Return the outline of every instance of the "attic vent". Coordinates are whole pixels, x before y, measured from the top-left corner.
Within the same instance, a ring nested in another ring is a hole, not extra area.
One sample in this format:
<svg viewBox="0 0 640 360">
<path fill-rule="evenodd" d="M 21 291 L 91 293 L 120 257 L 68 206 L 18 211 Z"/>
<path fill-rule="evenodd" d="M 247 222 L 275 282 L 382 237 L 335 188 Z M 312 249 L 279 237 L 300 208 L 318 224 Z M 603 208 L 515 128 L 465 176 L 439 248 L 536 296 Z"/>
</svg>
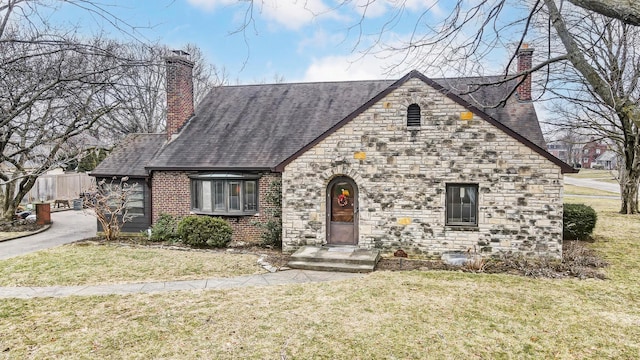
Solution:
<svg viewBox="0 0 640 360">
<path fill-rule="evenodd" d="M 420 105 L 414 104 L 409 105 L 408 109 L 407 110 L 407 126 L 410 127 L 417 127 L 421 125 L 421 110 L 419 106 Z"/>
</svg>

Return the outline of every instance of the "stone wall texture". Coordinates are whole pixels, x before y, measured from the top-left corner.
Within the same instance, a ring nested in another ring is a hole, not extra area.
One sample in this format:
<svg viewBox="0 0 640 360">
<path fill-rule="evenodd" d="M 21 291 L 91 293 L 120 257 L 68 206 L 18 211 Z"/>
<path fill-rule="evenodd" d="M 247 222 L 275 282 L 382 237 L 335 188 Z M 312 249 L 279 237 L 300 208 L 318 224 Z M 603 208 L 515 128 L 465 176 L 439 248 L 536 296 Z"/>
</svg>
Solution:
<svg viewBox="0 0 640 360">
<path fill-rule="evenodd" d="M 190 193 L 190 184 L 189 173 L 184 172 L 160 171 L 153 173 L 152 180 L 152 194 L 153 198 L 152 203 L 152 223 L 156 222 L 160 214 L 164 213 L 176 216 L 180 218 L 187 216 L 191 214 Z M 257 222 L 266 222 L 270 217 L 272 206 L 265 201 L 265 196 L 272 182 L 280 179 L 280 174 L 276 173 L 264 173 L 260 178 L 258 182 L 259 193 L 258 206 L 259 210 L 257 214 L 249 216 L 217 216 L 228 221 L 233 229 L 232 240 L 253 243 L 259 243 L 261 240 L 262 228 L 256 225 Z"/>
<path fill-rule="evenodd" d="M 509 135 L 477 116 L 467 122 L 460 119 L 465 109 L 418 79 L 411 79 L 287 165 L 282 175 L 283 197 L 283 251 L 292 251 L 303 245 L 318 245 L 326 243 L 326 188 L 331 179 L 343 175 L 353 178 L 359 190 L 358 246 L 383 249 L 391 252 L 400 248 L 410 253 L 436 257 L 449 251 L 476 251 L 486 255 L 502 252 L 520 252 L 532 256 L 541 255 L 562 256 L 562 200 L 563 178 L 559 167 Z M 478 184 L 478 227 L 445 226 L 445 192 L 447 183 Z M 421 126 L 407 128 L 406 123 L 406 109 L 412 102 L 421 106 Z"/>
</svg>

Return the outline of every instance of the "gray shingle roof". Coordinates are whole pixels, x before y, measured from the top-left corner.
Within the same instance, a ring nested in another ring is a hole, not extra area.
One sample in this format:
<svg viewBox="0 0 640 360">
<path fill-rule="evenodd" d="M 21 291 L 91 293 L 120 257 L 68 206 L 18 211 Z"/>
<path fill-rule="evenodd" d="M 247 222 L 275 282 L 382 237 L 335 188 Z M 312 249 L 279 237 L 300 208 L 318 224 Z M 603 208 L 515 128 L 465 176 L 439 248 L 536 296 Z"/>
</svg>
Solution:
<svg viewBox="0 0 640 360">
<path fill-rule="evenodd" d="M 181 131 L 179 135 L 149 164 L 149 168 L 163 168 L 238 169 L 255 168 L 269 169 L 274 167 L 323 133 L 373 97 L 390 86 L 394 81 L 359 81 L 352 82 L 301 83 L 218 87 L 213 90 L 200 104 L 196 114 Z"/>
<path fill-rule="evenodd" d="M 115 149 L 91 172 L 91 176 L 119 176 L 146 177 L 148 173 L 145 168 L 165 143 L 167 136 L 166 134 L 130 134 L 121 141 Z"/>
<path fill-rule="evenodd" d="M 519 101 L 513 96 L 502 106 L 497 106 L 509 93 L 516 84 L 515 80 L 504 83 L 497 83 L 501 80 L 501 76 L 489 76 L 485 77 L 443 78 L 433 80 L 455 94 L 462 94 L 473 90 L 472 94 L 458 95 L 465 101 L 481 110 L 499 122 L 531 141 L 538 146 L 546 149 L 546 144 L 541 130 L 533 103 L 529 101 L 523 102 Z M 491 84 L 495 84 L 484 86 L 480 86 L 477 84 Z"/>
<path fill-rule="evenodd" d="M 103 173 L 109 169 L 126 172 L 127 165 L 138 174 L 143 158 L 147 159 L 146 170 L 249 170 L 274 169 L 296 156 L 309 146 L 339 127 L 396 87 L 413 77 L 418 77 L 443 92 L 457 94 L 468 89 L 467 84 L 477 82 L 479 78 L 439 79 L 432 80 L 415 71 L 396 81 L 388 80 L 254 85 L 218 87 L 211 91 L 200 104 L 196 111 L 196 115 L 187 122 L 177 137 L 161 148 L 157 135 L 149 135 L 155 139 L 144 142 L 139 134 L 133 142 L 125 145 L 128 152 L 139 152 L 138 161 L 122 159 L 127 162 L 116 166 L 110 156 L 108 164 L 95 169 Z M 493 123 L 533 148 L 553 161 L 554 157 L 546 152 L 543 138 L 533 104 L 512 99 L 505 106 L 494 108 L 483 108 L 483 104 L 494 104 L 510 90 L 508 85 L 482 87 L 472 95 L 450 96 L 453 100 L 471 108 Z M 145 148 L 139 151 L 134 146 Z"/>
</svg>

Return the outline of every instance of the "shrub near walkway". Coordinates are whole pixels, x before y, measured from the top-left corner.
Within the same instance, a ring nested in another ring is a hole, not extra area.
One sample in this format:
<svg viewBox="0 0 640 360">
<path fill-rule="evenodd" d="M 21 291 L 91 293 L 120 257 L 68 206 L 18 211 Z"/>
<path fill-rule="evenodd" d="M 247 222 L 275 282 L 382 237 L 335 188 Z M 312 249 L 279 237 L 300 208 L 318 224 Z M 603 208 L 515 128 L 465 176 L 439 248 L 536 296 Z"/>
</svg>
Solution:
<svg viewBox="0 0 640 360">
<path fill-rule="evenodd" d="M 640 310 L 637 305 L 640 289 L 637 280 L 640 275 L 640 218 L 615 214 L 617 200 L 577 199 L 597 209 L 599 218 L 593 245 L 612 265 L 606 269 L 609 280 L 537 279 L 501 274 L 479 274 L 439 271 L 375 272 L 363 278 L 340 282 L 212 291 L 177 292 L 158 295 L 144 295 L 22 300 L 0 300 L 0 352 L 0 357 L 17 358 L 115 359 L 126 358 L 219 359 L 429 359 L 473 358 L 484 359 L 604 359 L 637 359 L 640 352 Z"/>
</svg>

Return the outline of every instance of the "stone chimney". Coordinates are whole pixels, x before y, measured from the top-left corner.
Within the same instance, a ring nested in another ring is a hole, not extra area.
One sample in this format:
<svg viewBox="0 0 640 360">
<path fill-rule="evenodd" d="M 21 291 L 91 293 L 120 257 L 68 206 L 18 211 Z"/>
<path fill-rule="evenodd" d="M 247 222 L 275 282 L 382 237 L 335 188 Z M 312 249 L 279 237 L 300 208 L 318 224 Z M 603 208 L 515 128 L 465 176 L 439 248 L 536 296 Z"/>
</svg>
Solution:
<svg viewBox="0 0 640 360">
<path fill-rule="evenodd" d="M 532 55 L 534 50 L 527 45 L 529 44 L 523 43 L 521 48 L 518 51 L 517 58 L 517 69 L 518 73 L 522 73 L 524 71 L 530 70 L 532 66 Z M 517 92 L 519 100 L 524 101 L 532 101 L 531 88 L 531 74 L 529 74 L 522 83 L 518 87 Z"/>
<path fill-rule="evenodd" d="M 194 115 L 193 82 L 193 69 L 194 63 L 187 58 L 189 54 L 180 50 L 174 50 L 172 55 L 165 58 L 166 70 L 166 85 L 167 107 L 166 131 L 168 140 L 171 140 L 174 135 L 177 134 L 186 121 Z"/>
</svg>

